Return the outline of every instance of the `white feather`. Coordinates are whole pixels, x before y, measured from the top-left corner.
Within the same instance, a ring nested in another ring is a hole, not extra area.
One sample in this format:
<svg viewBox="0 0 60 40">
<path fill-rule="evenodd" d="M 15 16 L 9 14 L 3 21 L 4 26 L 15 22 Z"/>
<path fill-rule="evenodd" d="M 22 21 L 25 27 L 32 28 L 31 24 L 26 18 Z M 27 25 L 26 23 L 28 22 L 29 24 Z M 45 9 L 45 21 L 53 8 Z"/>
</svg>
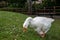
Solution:
<svg viewBox="0 0 60 40">
<path fill-rule="evenodd" d="M 52 23 L 54 20 L 55 19 L 44 17 L 39 17 L 31 18 L 33 17 L 28 17 L 25 21 L 23 25 L 23 27 L 27 28 L 29 24 L 30 26 L 30 27 L 34 28 L 36 32 L 37 31 L 39 33 L 42 31 L 44 31 L 46 34 L 47 32 L 50 28 Z M 41 29 L 42 29 L 43 30 L 41 30 Z"/>
</svg>

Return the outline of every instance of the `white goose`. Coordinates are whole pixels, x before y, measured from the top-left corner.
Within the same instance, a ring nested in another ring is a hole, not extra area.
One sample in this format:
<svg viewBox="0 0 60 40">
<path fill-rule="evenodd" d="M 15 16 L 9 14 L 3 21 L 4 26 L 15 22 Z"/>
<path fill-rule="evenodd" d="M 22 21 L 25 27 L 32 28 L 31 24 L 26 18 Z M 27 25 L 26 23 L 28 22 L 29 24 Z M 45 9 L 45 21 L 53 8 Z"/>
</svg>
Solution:
<svg viewBox="0 0 60 40">
<path fill-rule="evenodd" d="M 28 17 L 23 24 L 23 27 L 24 31 L 23 29 L 24 33 L 30 24 L 30 28 L 31 27 L 35 29 L 35 32 L 36 30 L 38 34 L 42 37 L 44 37 L 46 33 L 47 33 L 50 28 L 52 23 L 54 20 L 55 19 L 44 17 L 39 17 L 31 18 L 33 17 Z"/>
</svg>

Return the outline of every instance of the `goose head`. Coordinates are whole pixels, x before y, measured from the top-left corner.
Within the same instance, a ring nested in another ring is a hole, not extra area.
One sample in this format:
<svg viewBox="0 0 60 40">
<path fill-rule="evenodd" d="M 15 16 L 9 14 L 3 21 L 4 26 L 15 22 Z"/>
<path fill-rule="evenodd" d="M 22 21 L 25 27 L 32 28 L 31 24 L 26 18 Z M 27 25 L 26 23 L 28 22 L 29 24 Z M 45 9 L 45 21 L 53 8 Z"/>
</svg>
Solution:
<svg viewBox="0 0 60 40">
<path fill-rule="evenodd" d="M 23 24 L 23 32 L 26 32 L 29 25 L 32 19 L 32 17 L 28 17 Z"/>
</svg>

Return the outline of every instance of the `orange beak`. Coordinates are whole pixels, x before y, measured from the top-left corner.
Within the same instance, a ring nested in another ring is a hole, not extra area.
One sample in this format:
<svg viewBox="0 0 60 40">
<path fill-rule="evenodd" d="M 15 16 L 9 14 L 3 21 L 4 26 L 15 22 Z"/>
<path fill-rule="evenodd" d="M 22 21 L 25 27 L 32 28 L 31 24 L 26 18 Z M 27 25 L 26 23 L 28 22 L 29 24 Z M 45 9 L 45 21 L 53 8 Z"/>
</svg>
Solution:
<svg viewBox="0 0 60 40">
<path fill-rule="evenodd" d="M 27 30 L 27 28 L 23 28 L 23 32 L 26 32 Z"/>
</svg>

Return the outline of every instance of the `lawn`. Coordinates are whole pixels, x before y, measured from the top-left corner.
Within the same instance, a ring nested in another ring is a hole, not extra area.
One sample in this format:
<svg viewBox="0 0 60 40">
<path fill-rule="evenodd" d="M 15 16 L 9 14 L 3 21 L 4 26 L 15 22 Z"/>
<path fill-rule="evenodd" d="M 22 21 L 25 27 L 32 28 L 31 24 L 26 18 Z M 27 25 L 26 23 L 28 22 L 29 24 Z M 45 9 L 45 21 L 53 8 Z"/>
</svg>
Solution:
<svg viewBox="0 0 60 40">
<path fill-rule="evenodd" d="M 28 16 L 23 14 L 12 12 L 4 11 L 0 11 L 0 40 L 60 40 L 60 19 L 55 19 L 55 22 L 53 23 L 51 28 L 48 32 L 45 38 L 41 38 L 32 28 L 28 28 L 28 31 L 24 33 L 23 31 L 22 33 L 22 26 L 24 21 Z"/>
</svg>

